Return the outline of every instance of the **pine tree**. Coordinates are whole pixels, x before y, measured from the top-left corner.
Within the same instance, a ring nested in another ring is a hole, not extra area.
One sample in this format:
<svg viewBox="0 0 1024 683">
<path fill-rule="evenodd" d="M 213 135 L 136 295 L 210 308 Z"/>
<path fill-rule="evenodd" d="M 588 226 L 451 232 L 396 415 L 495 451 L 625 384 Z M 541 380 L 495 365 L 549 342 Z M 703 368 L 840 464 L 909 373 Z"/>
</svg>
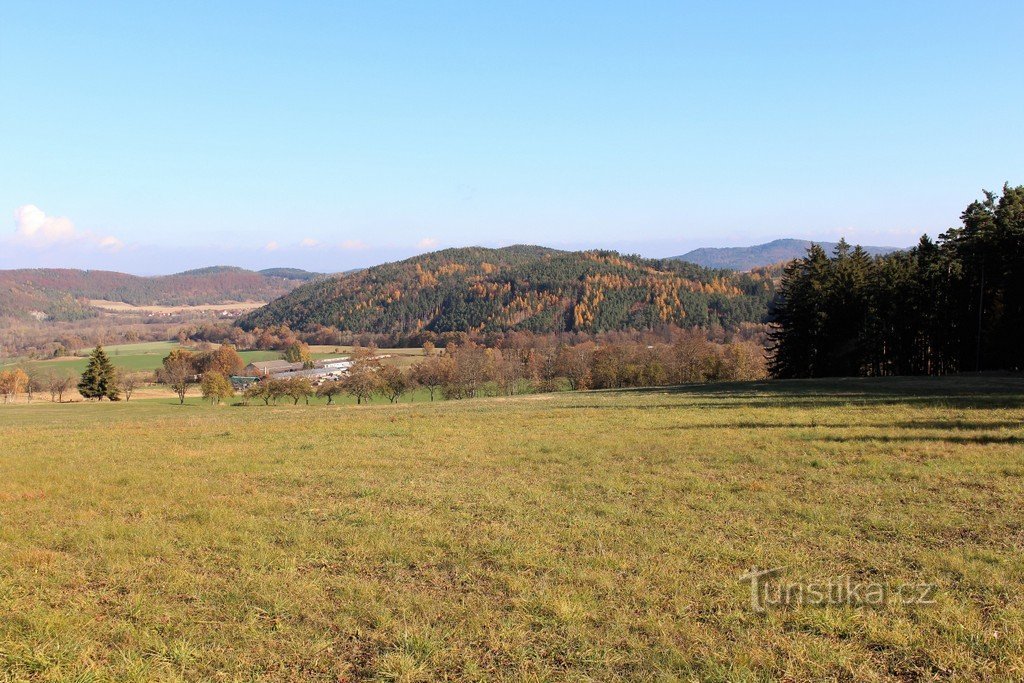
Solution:
<svg viewBox="0 0 1024 683">
<path fill-rule="evenodd" d="M 90 355 L 86 369 L 82 375 L 78 387 L 79 392 L 84 398 L 101 400 L 105 397 L 113 401 L 119 399 L 119 392 L 117 383 L 116 370 L 105 353 L 101 345 L 97 345 Z"/>
</svg>

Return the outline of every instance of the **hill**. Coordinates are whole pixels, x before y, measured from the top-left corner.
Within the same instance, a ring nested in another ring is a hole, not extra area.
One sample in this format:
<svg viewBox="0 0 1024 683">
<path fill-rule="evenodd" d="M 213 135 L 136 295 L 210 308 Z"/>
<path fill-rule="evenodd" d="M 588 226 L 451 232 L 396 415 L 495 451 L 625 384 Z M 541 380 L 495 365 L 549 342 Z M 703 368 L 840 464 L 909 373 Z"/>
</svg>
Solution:
<svg viewBox="0 0 1024 683">
<path fill-rule="evenodd" d="M 745 247 L 701 248 L 670 258 L 697 264 L 705 267 L 746 271 L 759 267 L 785 262 L 805 256 L 808 248 L 814 243 L 821 245 L 830 254 L 837 243 L 794 239 L 779 239 L 763 244 Z M 901 249 L 896 247 L 865 246 L 865 251 L 872 255 L 883 255 Z"/>
<path fill-rule="evenodd" d="M 164 276 L 146 277 L 111 271 L 64 269 L 32 269 L 0 270 L 0 318 L 21 318 L 31 316 L 66 321 L 83 319 L 97 314 L 86 302 L 90 299 L 101 299 L 137 305 L 192 305 L 218 303 L 225 301 L 266 301 L 286 294 L 307 278 L 285 277 L 226 266 L 215 266 Z"/>
<path fill-rule="evenodd" d="M 595 331 L 654 327 L 660 324 L 701 325 L 720 323 L 727 326 L 763 319 L 772 287 L 771 279 L 763 274 L 733 274 L 672 260 L 652 260 L 605 251 L 565 252 L 526 244 L 499 249 L 467 248 L 444 250 L 306 284 L 285 296 L 239 319 L 238 324 L 247 329 L 286 323 L 294 329 L 307 329 L 320 325 L 355 332 L 409 335 L 425 330 L 434 332 L 527 330 L 532 332 Z"/>
<path fill-rule="evenodd" d="M 292 280 L 308 281 L 314 279 L 325 276 L 323 273 L 312 272 L 297 268 L 270 268 L 257 271 L 261 275 L 272 277 L 277 277 Z"/>
</svg>

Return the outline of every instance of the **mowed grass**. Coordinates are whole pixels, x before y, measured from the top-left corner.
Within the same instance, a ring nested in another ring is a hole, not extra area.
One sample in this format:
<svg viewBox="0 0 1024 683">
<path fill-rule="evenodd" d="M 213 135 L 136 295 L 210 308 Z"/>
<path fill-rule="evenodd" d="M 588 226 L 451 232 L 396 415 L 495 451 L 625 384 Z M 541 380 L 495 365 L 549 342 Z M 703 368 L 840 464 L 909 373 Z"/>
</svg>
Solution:
<svg viewBox="0 0 1024 683">
<path fill-rule="evenodd" d="M 0 407 L 0 679 L 5 680 L 787 680 L 1020 680 L 1024 675 L 1024 381 L 1006 378 L 777 383 L 370 406 L 172 406 L 164 401 Z M 935 604 L 751 609 L 740 575 L 751 567 L 782 567 L 792 583 L 843 577 L 889 585 L 935 583 Z"/>
</svg>

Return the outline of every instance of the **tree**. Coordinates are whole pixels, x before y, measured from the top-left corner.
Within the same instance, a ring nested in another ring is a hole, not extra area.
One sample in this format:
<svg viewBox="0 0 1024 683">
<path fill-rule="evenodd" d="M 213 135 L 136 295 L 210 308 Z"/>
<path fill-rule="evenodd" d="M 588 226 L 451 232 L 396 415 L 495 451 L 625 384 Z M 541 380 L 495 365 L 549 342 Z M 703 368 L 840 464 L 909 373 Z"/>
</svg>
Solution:
<svg viewBox="0 0 1024 683">
<path fill-rule="evenodd" d="M 293 400 L 293 404 L 296 406 L 300 399 L 305 399 L 308 406 L 309 399 L 315 392 L 309 379 L 302 377 L 294 377 L 284 381 L 284 393 Z"/>
<path fill-rule="evenodd" d="M 288 395 L 288 384 L 287 380 L 275 379 L 265 379 L 260 383 L 265 385 L 268 396 L 275 404 L 282 398 Z"/>
<path fill-rule="evenodd" d="M 23 390 L 29 379 L 26 373 L 18 367 L 13 370 L 0 371 L 0 392 L 4 397 L 4 403 L 10 402 Z"/>
<path fill-rule="evenodd" d="M 453 372 L 453 365 L 450 358 L 436 355 L 431 355 L 413 366 L 413 377 L 418 384 L 429 390 L 430 400 L 434 400 L 436 390 L 448 383 Z"/>
<path fill-rule="evenodd" d="M 119 400 L 119 390 L 117 384 L 116 370 L 105 353 L 101 345 L 97 345 L 90 355 L 87 366 L 78 384 L 78 391 L 84 398 L 101 400 L 105 398 L 112 400 Z"/>
<path fill-rule="evenodd" d="M 217 372 L 227 377 L 240 374 L 245 366 L 245 362 L 232 344 L 222 344 L 214 351 L 209 353 L 200 369 L 204 373 L 212 371 Z"/>
<path fill-rule="evenodd" d="M 331 405 L 335 397 L 345 392 L 345 386 L 342 381 L 334 380 L 329 380 L 322 383 L 316 390 L 316 396 L 327 399 L 327 404 Z"/>
<path fill-rule="evenodd" d="M 381 379 L 378 373 L 380 366 L 372 357 L 357 359 L 350 368 L 344 382 L 346 390 L 349 394 L 357 399 L 357 406 L 365 400 L 370 400 L 374 394 L 379 391 L 381 384 Z"/>
<path fill-rule="evenodd" d="M 378 391 L 389 400 L 390 403 L 394 403 L 403 395 L 409 391 L 414 387 L 414 382 L 410 374 L 394 366 L 383 366 L 379 372 L 379 386 Z"/>
<path fill-rule="evenodd" d="M 312 361 L 311 359 L 308 345 L 298 341 L 288 346 L 284 351 L 283 355 L 283 359 L 292 363 L 301 363 L 304 365 Z"/>
<path fill-rule="evenodd" d="M 593 359 L 593 344 L 583 344 L 570 346 L 562 344 L 558 347 L 554 360 L 554 369 L 557 376 L 565 377 L 568 381 L 573 391 L 585 389 L 590 385 L 591 379 L 590 366 Z"/>
<path fill-rule="evenodd" d="M 146 373 L 130 372 L 124 371 L 117 374 L 118 386 L 120 390 L 124 395 L 125 401 L 129 401 L 136 389 L 146 381 L 147 377 Z"/>
<path fill-rule="evenodd" d="M 269 405 L 270 401 L 273 397 L 268 386 L 269 382 L 265 381 L 260 381 L 254 383 L 247 388 L 244 393 L 244 397 L 247 399 L 259 399 L 264 401 L 265 405 Z"/>
<path fill-rule="evenodd" d="M 787 266 L 771 312 L 773 319 L 771 372 L 778 377 L 809 377 L 847 375 L 934 374 L 972 370 L 1024 370 L 1024 347 L 1018 338 L 1024 326 L 1024 188 L 1005 185 L 1001 194 L 985 191 L 983 200 L 972 202 L 961 215 L 961 226 L 946 231 L 935 243 L 925 235 L 914 248 L 873 259 L 842 241 L 830 259 L 818 246 Z"/>
<path fill-rule="evenodd" d="M 196 371 L 194 354 L 182 349 L 174 349 L 163 361 L 163 366 L 158 372 L 158 380 L 167 385 L 178 395 L 180 405 L 184 403 L 185 397 L 189 388 L 196 383 L 197 372 Z"/>
<path fill-rule="evenodd" d="M 31 403 L 36 393 L 42 391 L 45 386 L 44 380 L 35 366 L 27 363 L 23 363 L 20 368 L 26 377 L 23 388 L 26 394 L 27 401 Z"/>
<path fill-rule="evenodd" d="M 216 371 L 208 371 L 203 376 L 200 385 L 203 398 L 208 400 L 214 405 L 218 405 L 221 401 L 234 395 L 233 387 L 227 376 L 220 372 Z"/>
<path fill-rule="evenodd" d="M 51 400 L 62 404 L 64 394 L 71 390 L 74 383 L 74 379 L 70 374 L 55 373 L 47 376 L 47 385 L 51 396 Z"/>
<path fill-rule="evenodd" d="M 453 362 L 453 372 L 444 388 L 445 396 L 452 398 L 474 398 L 482 385 L 493 378 L 493 364 L 486 349 L 471 342 L 461 346 L 450 346 L 447 351 Z"/>
</svg>

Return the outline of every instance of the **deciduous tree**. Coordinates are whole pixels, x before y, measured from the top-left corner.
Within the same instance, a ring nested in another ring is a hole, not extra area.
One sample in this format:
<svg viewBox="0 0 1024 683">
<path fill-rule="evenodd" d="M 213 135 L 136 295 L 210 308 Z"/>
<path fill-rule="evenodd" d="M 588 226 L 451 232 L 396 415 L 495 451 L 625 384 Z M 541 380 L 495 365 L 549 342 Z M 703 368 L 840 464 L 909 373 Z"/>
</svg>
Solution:
<svg viewBox="0 0 1024 683">
<path fill-rule="evenodd" d="M 214 405 L 218 405 L 221 401 L 234 395 L 233 387 L 227 376 L 218 371 L 207 371 L 203 376 L 200 385 L 203 398 L 208 400 Z"/>
<path fill-rule="evenodd" d="M 197 375 L 194 354 L 182 349 L 174 349 L 163 361 L 163 366 L 158 372 L 158 380 L 167 385 L 177 394 L 180 404 L 183 404 L 189 388 L 197 382 Z"/>
</svg>

